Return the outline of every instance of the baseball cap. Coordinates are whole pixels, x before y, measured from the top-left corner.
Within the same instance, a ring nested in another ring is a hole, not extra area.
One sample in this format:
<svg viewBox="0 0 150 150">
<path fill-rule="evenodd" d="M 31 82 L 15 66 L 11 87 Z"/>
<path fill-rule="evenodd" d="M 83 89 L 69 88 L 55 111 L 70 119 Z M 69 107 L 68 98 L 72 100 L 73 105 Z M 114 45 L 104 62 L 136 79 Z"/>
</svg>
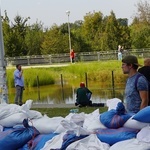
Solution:
<svg viewBox="0 0 150 150">
<path fill-rule="evenodd" d="M 138 65 L 138 60 L 136 56 L 132 55 L 128 55 L 126 56 L 122 59 L 123 64 L 124 63 L 126 63 L 133 64 L 138 66 L 142 66 L 139 64 Z"/>
</svg>

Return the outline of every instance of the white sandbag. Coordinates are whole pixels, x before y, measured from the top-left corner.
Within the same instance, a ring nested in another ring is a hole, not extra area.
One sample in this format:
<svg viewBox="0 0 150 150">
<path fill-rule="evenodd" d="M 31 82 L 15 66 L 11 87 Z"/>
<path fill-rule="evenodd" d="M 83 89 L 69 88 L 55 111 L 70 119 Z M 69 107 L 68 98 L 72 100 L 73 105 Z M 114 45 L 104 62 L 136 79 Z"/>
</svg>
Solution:
<svg viewBox="0 0 150 150">
<path fill-rule="evenodd" d="M 11 115 L 15 113 L 21 112 L 21 107 L 15 104 L 8 104 L 4 105 L 0 105 L 0 119 L 2 119 L 6 118 Z"/>
<path fill-rule="evenodd" d="M 146 142 L 149 143 L 150 146 L 150 126 L 149 125 L 145 127 L 139 131 L 137 135 L 137 139 L 142 142 Z"/>
<path fill-rule="evenodd" d="M 68 121 L 66 120 L 62 120 L 61 123 L 64 128 L 68 130 L 65 130 L 68 132 L 66 133 L 75 134 L 77 136 L 84 135 L 88 135 L 92 133 L 82 127 L 78 125 L 73 122 Z"/>
<path fill-rule="evenodd" d="M 26 105 L 28 109 L 31 109 L 33 101 L 33 100 L 30 99 L 26 101 L 25 104 L 24 104 L 21 106 Z"/>
<path fill-rule="evenodd" d="M 27 115 L 29 119 L 38 119 L 44 116 L 38 111 L 34 110 L 28 110 L 27 112 L 26 110 L 26 115 Z"/>
<path fill-rule="evenodd" d="M 67 131 L 67 129 L 65 128 L 60 124 L 54 132 L 55 133 L 59 133 L 59 134 Z"/>
<path fill-rule="evenodd" d="M 29 125 L 33 125 L 41 134 L 47 134 L 51 132 L 54 132 L 56 130 L 60 123 L 64 118 L 62 117 L 56 117 L 50 118 L 46 115 L 44 115 L 44 116 L 38 119 L 32 119 L 31 122 L 33 123 L 29 123 Z"/>
<path fill-rule="evenodd" d="M 27 102 L 21 106 L 14 104 L 0 104 L 0 120 L 6 118 L 11 115 L 17 113 L 24 112 L 25 113 L 31 108 L 32 100 L 27 100 L 29 101 L 25 101 Z"/>
<path fill-rule="evenodd" d="M 109 150 L 110 147 L 109 144 L 104 143 L 99 140 L 95 134 L 93 134 L 89 135 L 89 136 L 75 142 L 74 142 L 67 147 L 66 150 Z"/>
<path fill-rule="evenodd" d="M 22 124 L 23 120 L 27 118 L 27 116 L 23 113 L 17 113 L 13 114 L 5 118 L 0 120 L 0 125 L 4 126 L 5 127 L 12 127 L 18 124 Z"/>
<path fill-rule="evenodd" d="M 119 142 L 118 142 L 115 144 L 111 146 L 109 150 L 150 150 L 150 144 L 149 143 L 141 142 L 136 139 L 130 139 L 128 140 L 123 141 Z"/>
<path fill-rule="evenodd" d="M 76 113 L 78 114 L 74 113 L 69 113 L 64 119 L 64 121 L 74 122 L 76 124 L 80 126 L 83 126 L 83 124 L 85 117 L 85 113 L 81 112 L 83 113 Z M 60 124 L 54 132 L 55 133 L 62 133 L 67 131 L 69 129 L 64 128 L 62 124 Z"/>
<path fill-rule="evenodd" d="M 60 149 L 62 145 L 63 141 L 63 136 L 67 133 L 62 133 L 58 135 L 57 135 L 50 140 L 46 142 L 44 146 L 41 150 L 45 150 L 56 149 Z"/>
<path fill-rule="evenodd" d="M 114 99 L 108 99 L 106 102 L 106 106 L 108 107 L 108 111 L 112 109 L 116 109 L 118 102 L 123 102 L 121 100 L 117 98 L 112 98 Z"/>
<path fill-rule="evenodd" d="M 73 117 L 74 113 L 69 113 L 65 118 L 65 120 L 69 120 L 70 122 L 72 115 Z"/>
<path fill-rule="evenodd" d="M 89 114 L 85 114 L 85 120 L 84 118 L 83 128 L 84 128 L 92 132 L 93 131 L 97 130 L 95 129 L 103 128 L 101 129 L 107 128 L 100 122 L 99 117 L 100 115 L 99 110 L 100 109 L 96 109 L 96 110 Z"/>
<path fill-rule="evenodd" d="M 80 126 L 83 126 L 83 123 L 85 118 L 85 114 L 82 112 L 83 113 L 75 114 L 70 118 L 70 121 L 75 123 Z"/>
<path fill-rule="evenodd" d="M 134 118 L 133 117 L 133 116 L 129 119 L 127 120 L 123 126 L 124 127 L 135 129 L 139 129 L 139 130 L 147 126 L 149 124 L 147 123 L 140 122 L 131 118 Z"/>
</svg>

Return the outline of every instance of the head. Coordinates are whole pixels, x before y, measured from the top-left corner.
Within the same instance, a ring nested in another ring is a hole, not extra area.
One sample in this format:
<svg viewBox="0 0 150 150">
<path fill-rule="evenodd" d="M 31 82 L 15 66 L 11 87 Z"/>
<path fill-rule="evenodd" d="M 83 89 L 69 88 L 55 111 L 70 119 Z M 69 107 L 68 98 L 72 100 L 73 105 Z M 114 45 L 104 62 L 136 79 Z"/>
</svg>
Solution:
<svg viewBox="0 0 150 150">
<path fill-rule="evenodd" d="M 144 66 L 150 66 L 150 58 L 146 58 L 145 60 L 144 58 Z"/>
<path fill-rule="evenodd" d="M 85 83 L 83 82 L 81 82 L 80 85 L 81 88 L 85 87 Z"/>
<path fill-rule="evenodd" d="M 16 67 L 20 72 L 21 70 L 21 64 L 17 64 Z"/>
<path fill-rule="evenodd" d="M 140 65 L 138 64 L 138 60 L 136 56 L 130 55 L 125 56 L 122 60 L 122 69 L 124 74 L 129 74 L 131 71 L 136 72 L 138 68 Z"/>
</svg>

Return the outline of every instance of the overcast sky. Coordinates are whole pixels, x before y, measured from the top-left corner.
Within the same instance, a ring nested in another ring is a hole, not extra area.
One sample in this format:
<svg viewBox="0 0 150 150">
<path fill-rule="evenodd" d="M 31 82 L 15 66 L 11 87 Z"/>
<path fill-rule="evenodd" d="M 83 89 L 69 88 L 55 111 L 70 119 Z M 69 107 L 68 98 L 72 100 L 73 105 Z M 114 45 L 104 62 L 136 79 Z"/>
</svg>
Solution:
<svg viewBox="0 0 150 150">
<path fill-rule="evenodd" d="M 86 14 L 86 13 L 95 11 L 96 12 L 100 11 L 102 12 L 104 16 L 109 15 L 112 9 L 116 16 L 116 18 L 126 18 L 130 21 L 128 22 L 131 23 L 133 17 L 137 11 L 137 7 L 136 6 L 139 1 L 140 0 L 0 0 L 1 14 L 2 15 L 4 15 L 4 10 L 6 10 L 9 18 L 12 22 L 17 14 L 24 18 L 29 17 L 30 17 L 29 23 L 32 24 L 36 22 L 37 21 L 41 21 L 44 25 L 45 27 L 49 27 L 55 23 L 60 26 L 62 23 L 66 23 L 68 20 L 66 13 L 67 10 L 70 10 L 70 14 L 69 18 L 70 22 L 74 23 L 77 20 L 83 20 L 83 18 Z"/>
</svg>

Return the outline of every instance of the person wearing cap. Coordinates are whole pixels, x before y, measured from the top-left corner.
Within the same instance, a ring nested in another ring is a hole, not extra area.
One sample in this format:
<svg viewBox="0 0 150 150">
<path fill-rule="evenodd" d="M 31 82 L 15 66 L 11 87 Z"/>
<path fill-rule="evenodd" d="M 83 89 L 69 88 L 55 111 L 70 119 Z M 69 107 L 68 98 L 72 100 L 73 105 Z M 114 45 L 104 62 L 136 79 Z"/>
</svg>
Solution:
<svg viewBox="0 0 150 150">
<path fill-rule="evenodd" d="M 124 74 L 128 74 L 128 78 L 126 83 L 125 92 L 125 99 L 126 109 L 128 113 L 133 114 L 137 113 L 139 111 L 145 107 L 148 106 L 148 83 L 145 77 L 141 75 L 138 74 L 140 74 L 137 70 L 140 65 L 138 64 L 138 60 L 136 56 L 130 55 L 126 55 L 122 60 L 122 70 Z M 136 80 L 138 77 L 137 86 L 136 88 L 135 84 Z"/>
<path fill-rule="evenodd" d="M 84 82 L 82 82 L 81 81 L 80 86 L 77 90 L 76 95 L 76 101 L 75 105 L 78 106 L 87 106 L 92 105 L 92 102 L 90 100 L 92 93 L 87 87 L 86 88 Z"/>
</svg>

